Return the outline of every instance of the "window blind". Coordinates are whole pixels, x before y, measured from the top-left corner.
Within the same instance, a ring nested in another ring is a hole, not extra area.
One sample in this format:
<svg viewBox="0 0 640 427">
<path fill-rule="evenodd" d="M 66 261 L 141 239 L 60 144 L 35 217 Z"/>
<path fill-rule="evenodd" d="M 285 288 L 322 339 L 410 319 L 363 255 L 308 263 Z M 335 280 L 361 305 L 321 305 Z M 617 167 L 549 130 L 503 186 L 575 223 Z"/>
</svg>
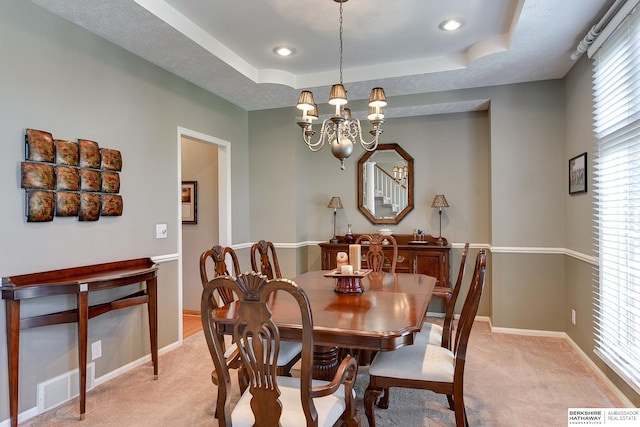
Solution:
<svg viewBox="0 0 640 427">
<path fill-rule="evenodd" d="M 640 38 L 639 13 L 631 13 L 603 44 L 594 57 L 594 128 L 597 143 L 594 168 L 595 180 L 596 213 L 594 222 L 596 243 L 599 261 L 595 297 L 596 311 L 595 352 L 639 393 L 640 391 Z"/>
</svg>

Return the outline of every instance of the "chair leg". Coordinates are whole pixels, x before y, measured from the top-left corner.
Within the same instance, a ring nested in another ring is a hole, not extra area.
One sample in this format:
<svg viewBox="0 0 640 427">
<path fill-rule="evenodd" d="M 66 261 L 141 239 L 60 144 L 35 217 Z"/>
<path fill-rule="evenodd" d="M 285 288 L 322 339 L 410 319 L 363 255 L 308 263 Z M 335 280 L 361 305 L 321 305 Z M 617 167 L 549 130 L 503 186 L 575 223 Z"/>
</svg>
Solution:
<svg viewBox="0 0 640 427">
<path fill-rule="evenodd" d="M 454 410 L 455 409 L 454 405 L 453 396 L 451 395 L 447 395 L 447 398 L 449 405 L 450 410 Z"/>
<path fill-rule="evenodd" d="M 370 427 L 376 427 L 374 409 L 375 400 L 376 401 L 382 390 L 374 388 L 370 386 L 365 390 L 363 404 L 365 411 L 366 416 Z"/>
<path fill-rule="evenodd" d="M 462 392 L 455 395 L 453 400 L 455 409 L 454 408 L 455 413 L 456 427 L 468 427 L 468 422 Z"/>
<path fill-rule="evenodd" d="M 383 409 L 388 409 L 389 405 L 389 401 L 390 389 L 388 388 L 384 388 L 383 391 L 384 392 L 377 404 L 377 407 Z"/>
</svg>

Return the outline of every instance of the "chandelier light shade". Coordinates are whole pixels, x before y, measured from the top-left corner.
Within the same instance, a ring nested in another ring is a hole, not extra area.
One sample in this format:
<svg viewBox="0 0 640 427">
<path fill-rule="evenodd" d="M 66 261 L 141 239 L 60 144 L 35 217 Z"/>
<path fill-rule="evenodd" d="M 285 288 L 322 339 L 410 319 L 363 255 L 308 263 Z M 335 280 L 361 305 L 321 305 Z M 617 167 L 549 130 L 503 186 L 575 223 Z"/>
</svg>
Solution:
<svg viewBox="0 0 640 427">
<path fill-rule="evenodd" d="M 319 151 L 327 141 L 331 147 L 332 154 L 341 161 L 341 170 L 345 169 L 344 161 L 352 154 L 354 146 L 358 143 L 368 152 L 377 149 L 379 136 L 382 132 L 382 125 L 384 121 L 384 114 L 383 109 L 387 104 L 386 96 L 382 87 L 377 87 L 372 89 L 369 100 L 369 107 L 367 118 L 374 127 L 369 132 L 374 138 L 370 141 L 365 141 L 362 137 L 362 129 L 359 119 L 352 117 L 349 109 L 345 107 L 348 102 L 346 90 L 343 83 L 343 4 L 349 0 L 333 0 L 340 4 L 339 21 L 339 83 L 332 86 L 328 103 L 336 107 L 333 115 L 323 121 L 317 140 L 313 142 L 312 137 L 317 133 L 313 128 L 313 122 L 318 119 L 318 111 L 311 91 L 303 90 L 298 99 L 297 108 L 302 111 L 302 115 L 297 122 L 302 129 L 303 140 L 311 151 Z"/>
<path fill-rule="evenodd" d="M 448 203 L 444 195 L 436 195 L 432 203 L 431 208 L 439 208 L 439 236 L 436 242 L 439 245 L 444 245 L 444 241 L 441 236 L 442 214 L 442 208 L 449 207 Z"/>
</svg>

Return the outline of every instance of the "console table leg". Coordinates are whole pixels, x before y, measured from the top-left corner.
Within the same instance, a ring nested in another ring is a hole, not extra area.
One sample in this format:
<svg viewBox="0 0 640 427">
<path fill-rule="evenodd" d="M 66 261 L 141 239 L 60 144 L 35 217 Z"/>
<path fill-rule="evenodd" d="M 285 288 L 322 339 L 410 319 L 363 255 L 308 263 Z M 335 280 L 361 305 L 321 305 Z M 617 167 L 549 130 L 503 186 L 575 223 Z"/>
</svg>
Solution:
<svg viewBox="0 0 640 427">
<path fill-rule="evenodd" d="M 86 402 L 86 373 L 87 357 L 88 335 L 88 289 L 82 290 L 82 288 L 78 295 L 78 331 L 79 363 L 79 374 L 80 384 L 79 388 L 80 398 L 80 419 L 85 420 Z M 84 286 L 88 288 L 87 284 L 81 286 Z"/>
<path fill-rule="evenodd" d="M 16 427 L 18 423 L 18 378 L 19 356 L 20 307 L 20 300 L 5 300 L 7 334 L 6 338 L 7 342 L 8 364 L 9 397 L 10 405 L 10 422 L 12 427 Z"/>
<path fill-rule="evenodd" d="M 151 355 L 154 373 L 154 379 L 158 380 L 158 343 L 157 320 L 157 278 L 154 278 L 147 280 L 148 306 L 148 312 L 151 348 Z"/>
</svg>

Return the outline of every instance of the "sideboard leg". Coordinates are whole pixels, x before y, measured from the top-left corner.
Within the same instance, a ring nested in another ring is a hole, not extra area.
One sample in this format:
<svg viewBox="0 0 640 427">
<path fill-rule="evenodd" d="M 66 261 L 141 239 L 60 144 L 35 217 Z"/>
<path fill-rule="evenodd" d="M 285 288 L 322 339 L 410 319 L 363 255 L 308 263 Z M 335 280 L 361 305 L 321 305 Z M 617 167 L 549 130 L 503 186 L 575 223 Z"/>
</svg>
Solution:
<svg viewBox="0 0 640 427">
<path fill-rule="evenodd" d="M 7 342 L 8 364 L 9 397 L 10 409 L 10 422 L 12 427 L 16 427 L 18 423 L 18 393 L 19 349 L 20 315 L 20 300 L 5 300 L 6 320 L 7 333 L 6 338 Z"/>
<path fill-rule="evenodd" d="M 155 277 L 147 280 L 148 306 L 148 312 L 151 348 L 151 352 L 154 374 L 154 379 L 158 380 L 158 342 L 157 319 L 157 278 Z"/>
<path fill-rule="evenodd" d="M 83 284 L 79 293 L 78 294 L 78 303 L 78 326 L 79 370 L 80 383 L 79 387 L 80 401 L 80 420 L 85 420 L 86 404 L 86 373 L 87 357 L 88 335 L 88 285 Z"/>
</svg>

